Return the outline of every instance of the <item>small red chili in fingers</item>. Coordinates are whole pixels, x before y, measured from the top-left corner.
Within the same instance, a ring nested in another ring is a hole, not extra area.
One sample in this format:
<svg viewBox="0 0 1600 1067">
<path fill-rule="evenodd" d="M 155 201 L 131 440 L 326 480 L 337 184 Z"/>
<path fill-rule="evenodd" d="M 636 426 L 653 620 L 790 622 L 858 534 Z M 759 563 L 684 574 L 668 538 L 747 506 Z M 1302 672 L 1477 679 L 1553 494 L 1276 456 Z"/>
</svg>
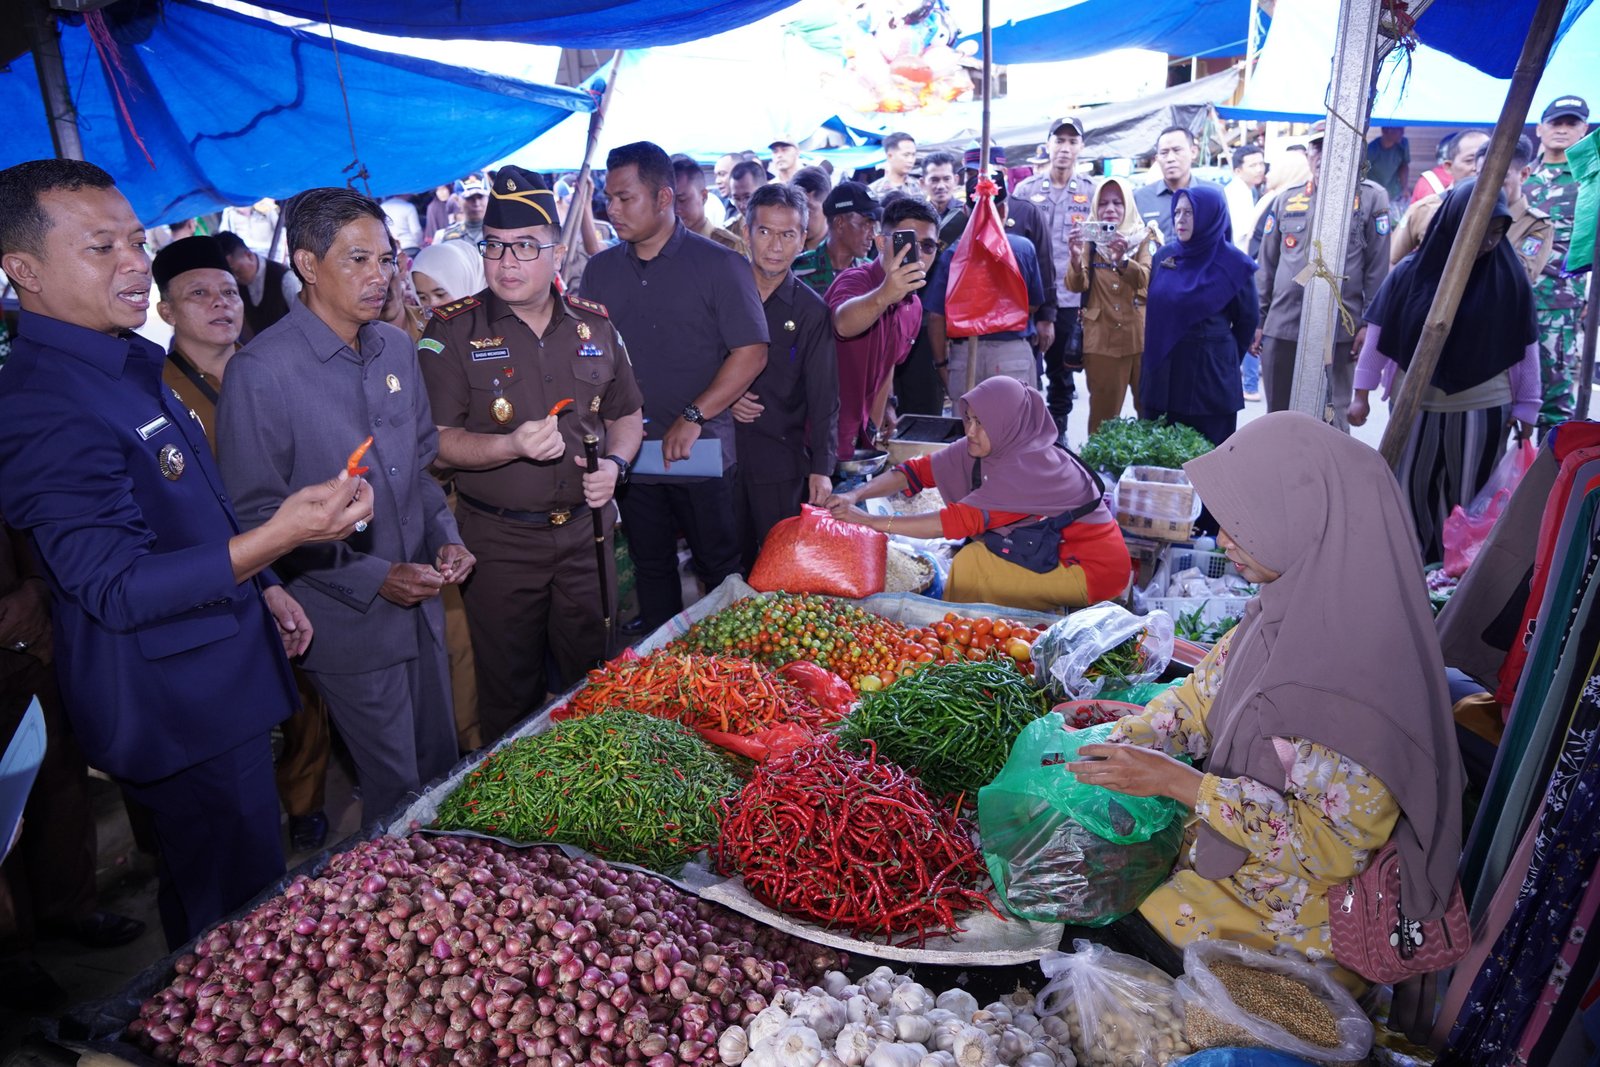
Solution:
<svg viewBox="0 0 1600 1067">
<path fill-rule="evenodd" d="M 370 434 L 362 444 L 357 447 L 350 455 L 347 461 L 347 472 L 351 478 L 362 476 L 371 469 L 366 466 L 359 466 L 360 462 L 373 443 L 374 439 Z"/>
<path fill-rule="evenodd" d="M 552 418 L 557 416 L 565 409 L 574 403 L 574 399 L 569 397 L 561 399 L 550 408 L 548 416 Z"/>
</svg>

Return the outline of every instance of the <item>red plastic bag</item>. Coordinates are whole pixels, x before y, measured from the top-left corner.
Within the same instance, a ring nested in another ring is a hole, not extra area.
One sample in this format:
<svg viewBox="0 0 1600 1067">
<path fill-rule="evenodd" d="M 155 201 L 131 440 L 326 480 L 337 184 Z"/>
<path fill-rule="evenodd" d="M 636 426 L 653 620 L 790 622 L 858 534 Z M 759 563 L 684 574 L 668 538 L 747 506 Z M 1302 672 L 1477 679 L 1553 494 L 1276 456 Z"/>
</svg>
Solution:
<svg viewBox="0 0 1600 1067">
<path fill-rule="evenodd" d="M 797 660 L 776 669 L 775 673 L 800 688 L 811 702 L 823 713 L 824 721 L 835 721 L 845 716 L 856 701 L 856 694 L 851 685 L 838 675 L 810 661 Z"/>
<path fill-rule="evenodd" d="M 1531 441 L 1524 440 L 1510 448 L 1499 462 L 1486 484 L 1467 507 L 1456 506 L 1446 520 L 1442 532 L 1444 551 L 1443 569 L 1446 574 L 1458 578 L 1464 575 L 1482 547 L 1521 479 L 1536 459 L 1537 450 Z"/>
<path fill-rule="evenodd" d="M 981 336 L 994 333 L 1027 330 L 1029 317 L 1027 288 L 992 200 L 997 189 L 992 180 L 985 176 L 976 182 L 977 199 L 971 218 L 956 247 L 950 267 L 945 312 L 948 332 L 954 336 Z"/>
<path fill-rule="evenodd" d="M 767 535 L 748 582 L 756 591 L 825 594 L 855 599 L 882 592 L 885 584 L 887 535 L 864 526 L 835 520 L 827 510 L 804 504 L 800 515 L 778 522 Z"/>
<path fill-rule="evenodd" d="M 696 732 L 707 742 L 759 763 L 774 757 L 786 755 L 816 740 L 816 736 L 800 725 L 785 722 L 748 736 L 728 733 L 695 726 Z"/>
</svg>

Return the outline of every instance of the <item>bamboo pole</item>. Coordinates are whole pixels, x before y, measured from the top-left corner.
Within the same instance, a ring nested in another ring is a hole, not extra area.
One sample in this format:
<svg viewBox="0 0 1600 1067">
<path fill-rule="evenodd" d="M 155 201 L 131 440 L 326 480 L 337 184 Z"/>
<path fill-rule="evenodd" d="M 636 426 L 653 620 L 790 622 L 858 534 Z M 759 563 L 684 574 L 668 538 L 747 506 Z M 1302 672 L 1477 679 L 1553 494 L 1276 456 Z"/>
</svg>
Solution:
<svg viewBox="0 0 1600 1067">
<path fill-rule="evenodd" d="M 1380 451 L 1393 470 L 1397 468 L 1414 425 L 1423 392 L 1430 385 L 1484 235 L 1501 183 L 1497 180 L 1476 182 L 1463 224 L 1456 237 L 1402 387 L 1392 406 Z M 1566 0 L 1539 0 L 1486 156 L 1480 168 L 1481 175 L 1504 176 L 1531 107 L 1534 92 L 1548 60 L 1566 5 Z"/>
<path fill-rule="evenodd" d="M 613 56 L 599 103 L 590 118 L 584 155 L 568 213 L 563 225 L 562 244 L 570 251 L 577 236 L 578 221 L 583 215 L 580 206 L 586 204 L 593 198 L 589 188 L 592 183 L 592 159 L 603 125 L 605 115 L 614 87 L 624 50 L 618 49 Z"/>
</svg>

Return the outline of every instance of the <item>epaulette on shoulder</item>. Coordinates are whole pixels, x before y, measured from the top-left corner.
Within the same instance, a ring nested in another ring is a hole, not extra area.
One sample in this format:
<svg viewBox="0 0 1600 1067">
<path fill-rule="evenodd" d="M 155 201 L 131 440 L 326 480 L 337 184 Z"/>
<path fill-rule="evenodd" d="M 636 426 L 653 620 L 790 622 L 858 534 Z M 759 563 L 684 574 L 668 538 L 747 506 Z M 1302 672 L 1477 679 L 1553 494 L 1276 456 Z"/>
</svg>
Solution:
<svg viewBox="0 0 1600 1067">
<path fill-rule="evenodd" d="M 479 302 L 473 297 L 469 296 L 433 309 L 433 317 L 444 320 L 448 320 L 474 308 L 481 306 Z"/>
<path fill-rule="evenodd" d="M 580 297 L 568 295 L 568 302 L 574 306 L 594 313 L 609 319 L 608 309 L 603 305 Z"/>
</svg>

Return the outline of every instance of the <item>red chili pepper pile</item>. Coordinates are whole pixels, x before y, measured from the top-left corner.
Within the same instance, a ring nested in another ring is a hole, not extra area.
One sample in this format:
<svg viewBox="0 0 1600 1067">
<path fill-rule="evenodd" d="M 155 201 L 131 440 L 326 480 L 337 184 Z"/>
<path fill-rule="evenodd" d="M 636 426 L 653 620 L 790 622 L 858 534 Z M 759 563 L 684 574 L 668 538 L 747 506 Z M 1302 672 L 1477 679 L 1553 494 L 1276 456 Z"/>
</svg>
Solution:
<svg viewBox="0 0 1600 1067">
<path fill-rule="evenodd" d="M 660 651 L 638 659 L 617 660 L 590 672 L 587 683 L 574 697 L 558 718 L 579 718 L 617 707 L 681 722 L 692 727 L 749 736 L 778 724 L 795 723 L 816 729 L 838 720 L 844 712 L 820 711 L 797 686 L 776 677 L 770 670 L 750 660 L 736 657 Z"/>
<path fill-rule="evenodd" d="M 726 874 L 739 873 L 755 898 L 782 911 L 862 934 L 912 935 L 902 943 L 922 945 L 930 934 L 959 932 L 957 913 L 993 906 L 976 887 L 985 870 L 967 824 L 950 811 L 937 808 L 914 777 L 894 765 L 879 761 L 869 741 L 866 757 L 841 751 L 835 738 L 826 737 L 791 754 L 763 764 L 737 797 L 723 802 L 725 816 L 716 850 L 717 867 Z"/>
</svg>

